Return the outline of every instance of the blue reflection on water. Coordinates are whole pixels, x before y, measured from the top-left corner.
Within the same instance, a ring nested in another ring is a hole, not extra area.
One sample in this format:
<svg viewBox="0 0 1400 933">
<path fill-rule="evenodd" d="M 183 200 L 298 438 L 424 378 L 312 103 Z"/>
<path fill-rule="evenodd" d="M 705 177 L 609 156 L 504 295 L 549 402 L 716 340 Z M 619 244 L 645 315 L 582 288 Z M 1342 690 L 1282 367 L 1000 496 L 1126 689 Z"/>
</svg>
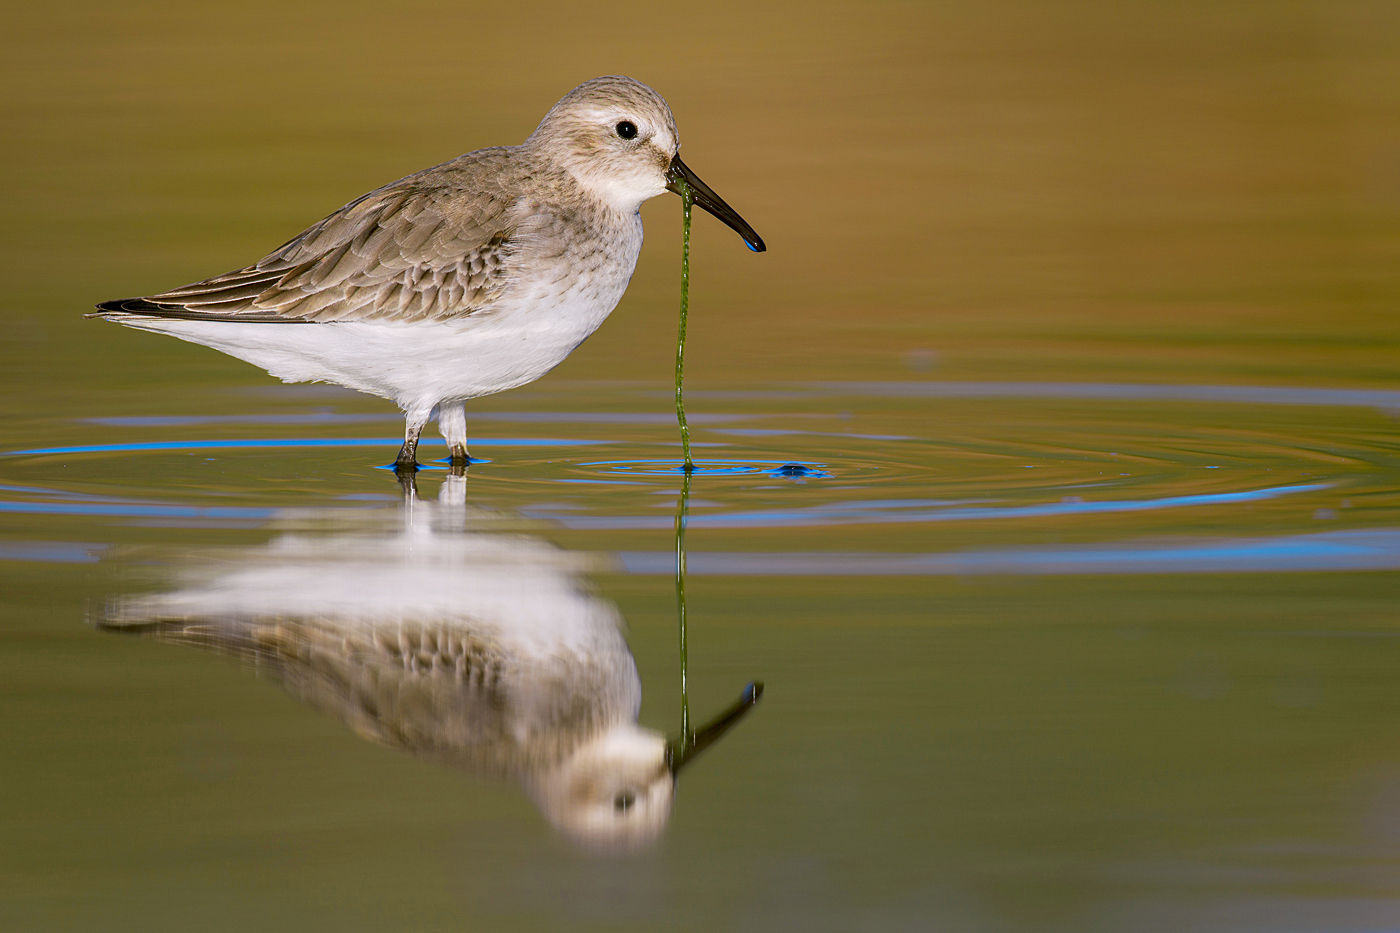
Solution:
<svg viewBox="0 0 1400 933">
<path fill-rule="evenodd" d="M 833 474 L 809 465 L 796 462 L 788 462 L 768 472 L 770 476 L 788 478 L 814 478 L 829 477 Z"/>
<path fill-rule="evenodd" d="M 1400 528 L 1260 538 L 1226 538 L 1143 543 L 1117 541 L 1092 544 L 923 554 L 812 552 L 781 553 L 723 552 L 689 552 L 686 569 L 691 575 L 853 576 L 1062 575 L 1387 571 L 1400 570 Z M 616 555 L 626 573 L 651 575 L 674 573 L 674 555 L 670 552 L 622 552 Z"/>
<path fill-rule="evenodd" d="M 695 515 L 690 518 L 691 527 L 726 528 L 815 526 L 1013 519 L 1069 515 L 1134 512 L 1187 507 L 1254 502 L 1329 488 L 1330 484 L 1305 484 L 1235 492 L 1185 495 L 1142 500 L 1062 501 L 1020 506 L 963 505 L 973 500 L 947 502 L 935 500 L 885 500 L 842 502 L 801 508 Z M 644 529 L 669 527 L 670 519 L 657 516 L 589 516 L 557 515 L 547 510 L 524 510 L 531 517 L 552 519 L 571 529 Z"/>
<path fill-rule="evenodd" d="M 707 460 L 694 460 L 692 475 L 767 475 L 777 477 L 829 477 L 833 474 L 822 469 L 824 465 L 812 462 L 785 461 Z M 638 459 L 580 463 L 580 467 L 604 468 L 599 471 L 611 475 L 679 475 L 685 472 L 683 460 Z"/>
<path fill-rule="evenodd" d="M 340 413 L 329 410 L 319 410 L 314 412 L 229 415 L 176 416 L 133 416 L 76 418 L 79 422 L 115 427 L 165 427 L 213 424 L 347 424 L 388 421 L 402 421 L 402 415 L 393 413 Z M 472 421 L 535 423 L 629 424 L 675 424 L 675 416 L 669 413 L 653 412 L 473 412 L 470 416 Z M 688 420 L 693 423 L 725 423 L 774 417 L 766 414 L 702 414 L 691 414 Z"/>
<path fill-rule="evenodd" d="M 105 544 L 77 542 L 16 541 L 18 542 L 0 542 L 0 560 L 54 563 L 93 563 L 100 560 L 101 554 L 110 546 Z"/>
<path fill-rule="evenodd" d="M 123 504 L 112 504 L 89 502 L 10 502 L 0 501 L 0 513 L 62 514 L 101 516 L 148 517 L 264 519 L 270 517 L 278 510 L 271 508 L 245 507 L 205 507 L 135 503 Z"/>
<path fill-rule="evenodd" d="M 40 455 L 90 453 L 268 448 L 397 446 L 402 443 L 402 438 L 287 438 L 283 439 L 230 439 L 160 442 L 144 442 L 30 449 L 10 451 L 4 455 Z M 602 440 L 532 438 L 472 438 L 472 446 L 586 446 L 610 443 Z M 444 445 L 445 440 L 428 438 L 421 441 L 420 446 Z"/>
<path fill-rule="evenodd" d="M 713 433 L 745 437 L 769 437 L 802 435 L 826 437 L 835 437 L 870 440 L 892 440 L 896 441 L 917 440 L 921 438 L 905 435 L 885 435 L 812 431 L 790 429 L 747 429 L 727 428 L 717 429 Z"/>
</svg>

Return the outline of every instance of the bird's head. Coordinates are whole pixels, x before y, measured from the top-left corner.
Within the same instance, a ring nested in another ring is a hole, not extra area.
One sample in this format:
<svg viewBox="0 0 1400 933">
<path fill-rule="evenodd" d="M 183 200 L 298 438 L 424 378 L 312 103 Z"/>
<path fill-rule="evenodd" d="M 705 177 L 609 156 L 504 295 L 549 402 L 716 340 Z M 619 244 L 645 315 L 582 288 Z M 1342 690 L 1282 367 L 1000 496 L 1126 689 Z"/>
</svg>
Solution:
<svg viewBox="0 0 1400 933">
<path fill-rule="evenodd" d="M 559 831 L 586 848 L 612 852 L 636 851 L 658 839 L 670 818 L 675 785 L 674 776 L 667 762 L 667 743 L 662 735 L 631 724 L 618 724 L 572 752 L 560 765 L 530 782 L 529 790 L 539 809 Z"/>
<path fill-rule="evenodd" d="M 763 696 L 762 682 L 749 683 L 737 701 L 700 728 L 667 741 L 662 735 L 630 723 L 618 723 L 581 746 L 554 768 L 528 781 L 527 786 L 538 807 L 556 828 L 586 848 L 611 852 L 632 852 L 646 847 L 659 837 L 668 823 L 679 772 L 740 722 Z"/>
<path fill-rule="evenodd" d="M 679 158 L 680 140 L 673 115 L 665 100 L 647 85 L 622 75 L 592 79 L 571 91 L 552 108 L 526 143 L 563 168 L 582 188 L 623 213 L 635 213 L 643 202 L 669 190 L 680 194 L 683 184 L 691 189 L 696 203 L 739 232 L 753 251 L 765 250 L 762 239 L 735 211 L 697 177 Z"/>
</svg>

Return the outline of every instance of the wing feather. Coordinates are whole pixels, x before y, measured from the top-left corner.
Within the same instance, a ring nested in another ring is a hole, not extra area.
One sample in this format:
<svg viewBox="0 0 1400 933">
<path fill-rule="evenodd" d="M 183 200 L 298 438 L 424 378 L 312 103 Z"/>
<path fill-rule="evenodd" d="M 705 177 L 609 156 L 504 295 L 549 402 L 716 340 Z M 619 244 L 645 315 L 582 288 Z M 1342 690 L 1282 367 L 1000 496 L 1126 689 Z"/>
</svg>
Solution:
<svg viewBox="0 0 1400 933">
<path fill-rule="evenodd" d="M 516 251 L 512 213 L 516 200 L 498 185 L 484 191 L 480 185 L 465 186 L 453 173 L 429 170 L 353 201 L 251 266 L 142 299 L 126 299 L 98 304 L 99 311 L 212 320 L 300 323 L 363 320 L 443 321 L 465 316 L 492 304 L 509 285 L 511 260 Z"/>
</svg>

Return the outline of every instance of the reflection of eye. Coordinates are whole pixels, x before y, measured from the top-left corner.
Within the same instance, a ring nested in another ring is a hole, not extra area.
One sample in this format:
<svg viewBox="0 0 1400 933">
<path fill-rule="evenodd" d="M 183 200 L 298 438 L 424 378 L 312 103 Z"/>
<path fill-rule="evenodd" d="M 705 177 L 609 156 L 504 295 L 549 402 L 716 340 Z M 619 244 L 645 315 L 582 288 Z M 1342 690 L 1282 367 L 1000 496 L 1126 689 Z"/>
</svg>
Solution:
<svg viewBox="0 0 1400 933">
<path fill-rule="evenodd" d="M 616 124 L 615 130 L 618 136 L 623 139 L 628 140 L 635 138 L 638 132 L 636 125 L 629 121 L 624 120 Z"/>
<path fill-rule="evenodd" d="M 620 812 L 624 812 L 628 810 L 635 804 L 636 799 L 636 795 L 632 790 L 627 790 L 619 793 L 614 799 L 614 806 L 616 811 Z"/>
</svg>

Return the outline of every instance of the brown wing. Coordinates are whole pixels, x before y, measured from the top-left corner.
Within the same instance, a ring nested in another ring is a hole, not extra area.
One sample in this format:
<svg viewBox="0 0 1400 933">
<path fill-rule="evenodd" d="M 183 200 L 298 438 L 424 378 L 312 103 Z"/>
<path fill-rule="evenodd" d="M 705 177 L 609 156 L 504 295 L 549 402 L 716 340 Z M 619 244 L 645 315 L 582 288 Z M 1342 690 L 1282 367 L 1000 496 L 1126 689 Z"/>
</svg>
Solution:
<svg viewBox="0 0 1400 933">
<path fill-rule="evenodd" d="M 510 218 L 511 200 L 503 192 L 466 191 L 442 177 L 413 176 L 348 204 L 252 266 L 149 297 L 111 301 L 98 305 L 99 311 L 206 320 L 295 323 L 386 319 L 409 322 L 446 320 L 466 315 L 491 303 L 505 288 L 514 231 Z"/>
</svg>

